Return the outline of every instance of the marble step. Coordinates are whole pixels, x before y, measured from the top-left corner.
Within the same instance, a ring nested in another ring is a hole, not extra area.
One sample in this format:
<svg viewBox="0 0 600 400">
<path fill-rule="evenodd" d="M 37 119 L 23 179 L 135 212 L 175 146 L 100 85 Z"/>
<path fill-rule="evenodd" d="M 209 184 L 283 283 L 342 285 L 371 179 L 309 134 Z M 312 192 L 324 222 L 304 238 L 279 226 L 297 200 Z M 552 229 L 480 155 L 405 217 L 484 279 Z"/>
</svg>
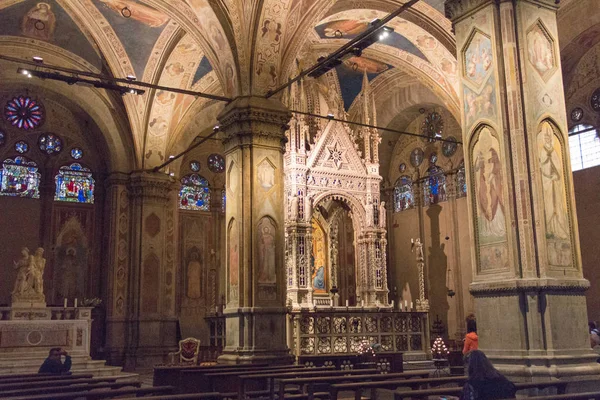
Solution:
<svg viewBox="0 0 600 400">
<path fill-rule="evenodd" d="M 91 374 L 95 377 L 115 376 L 119 380 L 134 380 L 138 378 L 138 374 L 126 373 L 122 372 L 122 368 L 117 366 L 107 366 L 105 360 L 92 360 L 85 356 L 73 356 L 72 359 L 73 364 L 71 370 L 74 373 Z M 29 355 L 19 359 L 13 358 L 9 359 L 3 358 L 0 362 L 0 375 L 19 373 L 30 373 L 37 372 L 45 357 L 33 357 Z"/>
</svg>

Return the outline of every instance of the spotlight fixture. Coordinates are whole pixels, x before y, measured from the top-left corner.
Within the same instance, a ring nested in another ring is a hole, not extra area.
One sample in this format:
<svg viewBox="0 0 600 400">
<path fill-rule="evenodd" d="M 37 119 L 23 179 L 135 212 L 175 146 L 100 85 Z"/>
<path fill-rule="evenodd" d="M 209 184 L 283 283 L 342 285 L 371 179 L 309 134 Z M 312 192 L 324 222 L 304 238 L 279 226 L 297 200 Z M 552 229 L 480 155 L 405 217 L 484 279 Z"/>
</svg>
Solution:
<svg viewBox="0 0 600 400">
<path fill-rule="evenodd" d="M 18 71 L 18 73 L 20 73 L 24 75 L 28 75 L 29 73 L 29 71 L 25 69 L 20 68 Z"/>
<path fill-rule="evenodd" d="M 169 159 L 173 159 L 176 157 L 174 155 L 170 155 L 169 158 Z"/>
<path fill-rule="evenodd" d="M 437 132 L 434 135 L 434 139 L 441 139 L 442 137 L 441 133 Z"/>
<path fill-rule="evenodd" d="M 39 56 L 33 56 L 32 58 L 34 62 L 39 63 L 43 63 L 43 58 Z"/>
<path fill-rule="evenodd" d="M 215 125 L 213 129 L 214 133 L 215 132 L 219 131 L 220 127 L 219 125 Z"/>
<path fill-rule="evenodd" d="M 334 119 L 335 117 L 333 113 L 328 113 L 327 116 L 328 119 Z"/>
<path fill-rule="evenodd" d="M 137 80 L 136 76 L 130 74 L 126 76 L 126 79 L 130 81 L 134 81 Z"/>
</svg>

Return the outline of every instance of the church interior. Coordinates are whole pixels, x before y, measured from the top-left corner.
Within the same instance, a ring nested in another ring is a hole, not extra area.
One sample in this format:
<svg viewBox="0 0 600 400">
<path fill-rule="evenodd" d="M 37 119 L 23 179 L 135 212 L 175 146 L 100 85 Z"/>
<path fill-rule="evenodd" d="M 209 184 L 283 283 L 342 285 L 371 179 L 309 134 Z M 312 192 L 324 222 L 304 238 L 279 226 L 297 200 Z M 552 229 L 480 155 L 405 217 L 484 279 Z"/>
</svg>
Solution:
<svg viewBox="0 0 600 400">
<path fill-rule="evenodd" d="M 591 347 L 587 322 L 600 322 L 599 215 L 600 149 L 600 9 L 594 0 L 4 0 L 0 1 L 0 251 L 4 278 L 0 282 L 0 373 L 29 371 L 53 346 L 72 349 L 74 365 L 137 372 L 168 364 L 183 338 L 196 338 L 204 358 L 223 364 L 310 364 L 360 353 L 365 342 L 384 353 L 402 354 L 404 368 L 432 366 L 432 344 L 439 336 L 451 351 L 462 350 L 469 317 L 476 316 L 480 348 L 502 374 L 522 380 L 576 378 L 600 375 L 597 352 Z M 18 369 L 21 355 L 30 355 L 31 365 Z"/>
</svg>

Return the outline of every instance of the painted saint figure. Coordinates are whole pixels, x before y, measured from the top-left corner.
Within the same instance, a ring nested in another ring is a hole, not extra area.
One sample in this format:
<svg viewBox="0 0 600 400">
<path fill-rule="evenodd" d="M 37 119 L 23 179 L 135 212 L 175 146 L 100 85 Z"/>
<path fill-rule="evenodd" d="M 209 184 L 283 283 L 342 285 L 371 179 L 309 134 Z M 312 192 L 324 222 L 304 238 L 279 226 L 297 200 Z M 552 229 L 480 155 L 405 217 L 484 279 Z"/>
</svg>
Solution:
<svg viewBox="0 0 600 400">
<path fill-rule="evenodd" d="M 201 266 L 199 261 L 200 259 L 199 255 L 197 251 L 193 251 L 190 256 L 190 260 L 187 267 L 187 297 L 191 298 L 196 299 L 201 297 Z"/>
<path fill-rule="evenodd" d="M 140 22 L 150 27 L 159 27 L 165 24 L 169 19 L 169 17 L 158 10 L 132 0 L 100 0 L 107 7 L 125 18 L 131 18 Z"/>
<path fill-rule="evenodd" d="M 554 136 L 552 128 L 546 121 L 542 126 L 541 130 L 538 136 L 539 158 L 541 172 L 545 211 L 546 233 L 546 238 L 565 239 L 569 238 L 569 229 L 567 220 L 566 203 L 566 197 L 562 175 L 563 175 L 563 165 L 560 153 L 560 145 Z"/>
<path fill-rule="evenodd" d="M 275 254 L 275 244 L 274 227 L 268 218 L 264 218 L 259 224 L 259 254 L 258 256 L 259 268 L 258 283 L 276 283 Z"/>
<path fill-rule="evenodd" d="M 317 269 L 313 279 L 313 289 L 324 290 L 325 290 L 325 270 L 324 266 L 319 266 Z"/>
<path fill-rule="evenodd" d="M 21 30 L 24 35 L 29 37 L 48 41 L 51 40 L 55 29 L 56 19 L 50 5 L 45 2 L 39 2 L 25 14 L 22 20 Z"/>
</svg>

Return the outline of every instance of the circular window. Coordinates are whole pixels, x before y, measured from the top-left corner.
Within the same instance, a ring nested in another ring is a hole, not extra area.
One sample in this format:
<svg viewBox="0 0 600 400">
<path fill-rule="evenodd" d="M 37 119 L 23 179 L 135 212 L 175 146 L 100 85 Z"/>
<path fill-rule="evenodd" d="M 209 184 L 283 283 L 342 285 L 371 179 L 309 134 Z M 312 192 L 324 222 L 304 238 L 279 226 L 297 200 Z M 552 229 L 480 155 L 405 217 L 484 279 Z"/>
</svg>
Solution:
<svg viewBox="0 0 600 400">
<path fill-rule="evenodd" d="M 600 111 L 600 88 L 597 88 L 592 95 L 591 100 L 591 106 L 594 111 Z"/>
<path fill-rule="evenodd" d="M 71 150 L 71 156 L 73 159 L 78 160 L 82 158 L 83 156 L 83 150 L 80 148 L 74 148 L 72 149 Z"/>
<path fill-rule="evenodd" d="M 200 162 L 195 160 L 190 162 L 190 170 L 194 171 L 192 172 L 196 172 L 200 171 L 201 167 Z"/>
<path fill-rule="evenodd" d="M 217 154 L 211 154 L 208 158 L 208 166 L 209 170 L 215 173 L 220 173 L 224 172 L 225 168 L 225 160 L 221 155 Z"/>
<path fill-rule="evenodd" d="M 437 137 L 441 137 L 444 127 L 444 123 L 442 117 L 439 113 L 435 112 L 430 112 L 425 118 L 422 124 L 421 132 L 423 136 L 425 136 L 424 140 L 431 142 L 435 140 Z"/>
<path fill-rule="evenodd" d="M 420 166 L 423 161 L 424 157 L 423 149 L 417 148 L 411 152 L 410 158 L 411 166 L 416 167 Z"/>
<path fill-rule="evenodd" d="M 455 137 L 451 136 L 450 136 L 443 142 L 442 147 L 442 152 L 445 157 L 450 157 L 456 153 L 457 147 L 457 141 Z"/>
<path fill-rule="evenodd" d="M 436 152 L 432 152 L 429 157 L 430 164 L 435 164 L 437 162 L 438 158 L 437 154 Z"/>
<path fill-rule="evenodd" d="M 62 149 L 62 142 L 60 138 L 53 134 L 46 134 L 40 136 L 38 144 L 39 144 L 39 149 L 49 155 L 59 153 Z"/>
<path fill-rule="evenodd" d="M 26 153 L 29 149 L 28 144 L 24 141 L 20 141 L 15 144 L 15 149 L 18 153 L 22 154 Z"/>
<path fill-rule="evenodd" d="M 404 172 L 406 169 L 406 165 L 405 163 L 401 163 L 399 166 L 399 170 L 400 172 Z"/>
<path fill-rule="evenodd" d="M 577 122 L 578 122 L 582 119 L 583 115 L 583 109 L 578 107 L 576 108 L 574 108 L 571 112 L 571 117 L 572 121 Z"/>
<path fill-rule="evenodd" d="M 9 100 L 5 106 L 5 117 L 12 125 L 24 130 L 34 129 L 41 125 L 43 121 L 44 114 L 42 105 L 29 97 L 23 96 L 18 96 Z"/>
</svg>

